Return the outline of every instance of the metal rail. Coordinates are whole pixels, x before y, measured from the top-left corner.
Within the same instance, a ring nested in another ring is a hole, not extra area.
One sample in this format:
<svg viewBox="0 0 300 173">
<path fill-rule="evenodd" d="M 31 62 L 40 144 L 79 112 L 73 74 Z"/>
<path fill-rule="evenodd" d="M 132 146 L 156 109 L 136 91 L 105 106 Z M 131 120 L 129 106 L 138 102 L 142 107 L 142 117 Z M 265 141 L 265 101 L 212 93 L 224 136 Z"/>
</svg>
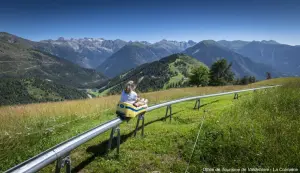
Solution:
<svg viewBox="0 0 300 173">
<path fill-rule="evenodd" d="M 27 173 L 36 172 L 57 160 L 56 172 L 60 172 L 61 167 L 65 164 L 67 165 L 66 170 L 70 173 L 70 164 L 71 164 L 69 156 L 70 152 L 84 143 L 107 131 L 110 129 L 114 130 L 124 121 L 119 117 L 104 123 L 94 128 L 74 137 L 55 146 L 39 154 L 32 158 L 9 169 L 4 173 Z M 277 85 L 275 86 L 269 86 L 240 90 L 221 93 L 207 95 L 199 96 L 184 98 L 159 104 L 152 106 L 147 108 L 147 112 L 160 108 L 167 106 L 166 117 L 169 110 L 170 121 L 172 117 L 171 114 L 171 105 L 185 101 L 196 100 L 195 109 L 198 102 L 198 110 L 200 107 L 200 99 L 205 98 L 226 95 L 232 94 L 236 94 L 241 92 L 252 91 L 263 89 L 271 88 L 281 86 Z M 118 127 L 118 142 L 120 139 L 120 132 Z M 111 141 L 113 136 L 111 133 Z M 138 129 L 138 123 L 136 127 Z"/>
<path fill-rule="evenodd" d="M 280 86 L 282 85 L 276 85 L 274 86 L 268 86 L 256 88 L 247 89 L 234 91 L 227 92 L 221 93 L 212 94 L 208 95 L 199 96 L 184 98 L 160 104 L 149 107 L 148 107 L 147 111 L 149 111 L 160 108 L 166 106 L 181 102 L 193 100 L 197 100 L 198 99 L 212 97 L 226 95 L 238 93 L 242 92 L 258 90 L 263 89 L 271 88 Z"/>
</svg>

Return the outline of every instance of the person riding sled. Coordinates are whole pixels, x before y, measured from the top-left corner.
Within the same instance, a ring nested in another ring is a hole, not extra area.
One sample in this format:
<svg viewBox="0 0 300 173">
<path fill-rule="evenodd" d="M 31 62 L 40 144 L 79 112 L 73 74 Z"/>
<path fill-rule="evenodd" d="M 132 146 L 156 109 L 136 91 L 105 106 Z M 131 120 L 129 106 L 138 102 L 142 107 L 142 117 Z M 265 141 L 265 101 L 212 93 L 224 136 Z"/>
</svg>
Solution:
<svg viewBox="0 0 300 173">
<path fill-rule="evenodd" d="M 139 97 L 135 91 L 136 86 L 133 81 L 130 81 L 126 83 L 124 88 L 122 91 L 121 97 L 119 102 L 117 105 L 116 114 L 123 119 L 127 119 L 128 120 L 137 116 L 137 115 L 141 115 L 145 113 L 147 110 L 148 104 L 147 106 L 148 101 L 147 99 L 141 98 Z"/>
<path fill-rule="evenodd" d="M 148 102 L 148 100 L 143 98 L 140 98 L 135 91 L 136 87 L 134 81 L 128 81 L 125 85 L 125 86 L 121 94 L 121 97 L 120 102 L 124 102 L 129 103 L 135 106 L 135 107 L 139 107 L 141 106 L 146 107 Z"/>
</svg>

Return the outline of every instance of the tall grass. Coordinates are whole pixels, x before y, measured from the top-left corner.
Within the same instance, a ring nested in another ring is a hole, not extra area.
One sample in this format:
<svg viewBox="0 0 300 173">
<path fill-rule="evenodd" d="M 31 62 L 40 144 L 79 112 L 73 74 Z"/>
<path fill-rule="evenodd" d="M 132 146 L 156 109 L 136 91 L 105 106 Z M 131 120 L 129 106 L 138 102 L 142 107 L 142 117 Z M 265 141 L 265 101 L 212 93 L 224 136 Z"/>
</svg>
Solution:
<svg viewBox="0 0 300 173">
<path fill-rule="evenodd" d="M 255 93 L 251 98 L 237 103 L 232 109 L 219 115 L 207 115 L 208 117 L 204 124 L 202 132 L 192 160 L 192 165 L 189 172 L 197 172 L 201 169 L 206 168 L 293 168 L 300 168 L 300 127 L 300 81 L 298 80 L 281 87 Z M 186 154 L 185 158 L 188 159 L 192 143 L 186 149 Z M 195 136 L 196 128 L 193 133 Z"/>
</svg>

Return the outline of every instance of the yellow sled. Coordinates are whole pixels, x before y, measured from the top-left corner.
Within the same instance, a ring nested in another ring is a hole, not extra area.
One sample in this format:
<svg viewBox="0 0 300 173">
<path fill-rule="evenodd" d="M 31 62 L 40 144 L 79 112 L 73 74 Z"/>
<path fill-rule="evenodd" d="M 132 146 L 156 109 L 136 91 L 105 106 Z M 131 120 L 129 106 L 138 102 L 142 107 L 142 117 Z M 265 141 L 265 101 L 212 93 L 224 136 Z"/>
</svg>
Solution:
<svg viewBox="0 0 300 173">
<path fill-rule="evenodd" d="M 123 102 L 119 102 L 117 106 L 117 107 L 116 111 L 117 115 L 124 117 L 132 118 L 137 116 L 138 115 L 146 112 L 147 105 L 146 107 L 146 105 L 138 107 L 136 107 L 133 105 L 129 103 Z"/>
</svg>

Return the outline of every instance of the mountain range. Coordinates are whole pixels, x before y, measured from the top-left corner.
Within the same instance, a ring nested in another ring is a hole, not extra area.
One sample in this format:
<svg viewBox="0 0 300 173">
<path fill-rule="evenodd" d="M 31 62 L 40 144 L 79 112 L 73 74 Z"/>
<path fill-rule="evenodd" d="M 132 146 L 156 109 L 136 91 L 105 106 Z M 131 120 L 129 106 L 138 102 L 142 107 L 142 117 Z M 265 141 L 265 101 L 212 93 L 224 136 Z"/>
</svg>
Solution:
<svg viewBox="0 0 300 173">
<path fill-rule="evenodd" d="M 139 43 L 143 45 L 152 47 L 157 50 L 160 50 L 164 52 L 160 58 L 173 53 L 177 53 L 182 51 L 196 43 L 192 41 L 184 42 L 162 40 L 156 43 L 152 44 L 148 42 L 144 41 L 134 42 L 131 41 L 127 42 L 119 39 L 113 40 L 106 40 L 102 38 L 80 38 L 76 39 L 72 38 L 68 39 L 61 37 L 56 40 L 42 40 L 36 44 L 36 48 L 43 51 L 47 52 L 56 56 L 64 58 L 85 68 L 90 68 L 94 69 L 103 63 L 107 59 L 126 45 L 130 45 L 135 43 Z"/>
<path fill-rule="evenodd" d="M 98 85 L 107 79 L 106 77 L 92 69 L 83 68 L 67 60 L 37 49 L 36 47 L 39 43 L 28 40 L 6 33 L 1 32 L 0 35 L 0 77 L 35 77 L 55 82 L 61 84 L 79 88 L 93 87 Z"/>
<path fill-rule="evenodd" d="M 114 40 L 107 40 L 100 38 L 95 38 L 65 39 L 61 37 L 56 40 L 44 40 L 37 43 L 37 49 L 50 53 L 56 56 L 64 58 L 85 68 L 95 68 L 105 61 L 106 59 L 125 45 L 128 43 L 120 39 Z"/>
<path fill-rule="evenodd" d="M 229 49 L 235 51 L 243 47 L 249 43 L 251 42 L 247 41 L 237 40 L 231 41 L 221 40 L 216 42 L 218 42 L 218 43 L 224 47 Z"/>
<path fill-rule="evenodd" d="M 268 65 L 254 62 L 249 58 L 242 55 L 229 48 L 228 48 L 221 44 L 212 40 L 208 40 L 202 41 L 196 44 L 193 41 L 191 44 L 187 44 L 183 46 L 179 46 L 169 41 L 164 40 L 155 44 L 147 45 L 137 42 L 128 44 L 115 53 L 100 65 L 96 70 L 101 72 L 105 75 L 111 78 L 138 66 L 142 64 L 152 62 L 175 53 L 179 53 L 180 52 L 195 58 L 202 62 L 208 66 L 211 66 L 213 62 L 221 58 L 224 58 L 233 64 L 232 68 L 234 73 L 235 73 L 236 77 L 242 77 L 246 75 L 250 75 L 255 76 L 259 79 L 265 78 L 265 74 L 267 71 L 272 73 L 274 77 L 275 76 L 279 76 L 280 74 L 277 70 Z M 233 46 L 229 46 L 230 42 L 226 46 L 238 48 L 236 47 L 242 47 L 248 44 L 244 42 L 238 42 L 239 44 L 243 44 L 243 46 L 237 44 L 233 41 Z"/>
<path fill-rule="evenodd" d="M 33 74 L 37 76 L 56 81 L 62 84 L 71 83 L 77 87 L 84 87 L 94 83 L 100 83 L 106 80 L 106 77 L 112 78 L 126 72 L 143 64 L 152 62 L 176 53 L 182 53 L 195 58 L 209 66 L 217 59 L 224 58 L 233 64 L 232 68 L 238 78 L 247 75 L 253 75 L 260 79 L 264 79 L 266 71 L 271 72 L 273 76 L 292 75 L 300 75 L 300 61 L 298 57 L 300 53 L 300 47 L 281 44 L 273 40 L 253 41 L 247 41 L 237 40 L 233 41 L 219 40 L 221 41 L 205 40 L 198 43 L 191 41 L 184 42 L 165 40 L 165 39 L 155 43 L 150 43 L 146 41 L 131 41 L 127 42 L 119 39 L 113 40 L 106 40 L 102 38 L 86 38 L 70 39 L 60 38 L 56 40 L 44 40 L 39 42 L 35 42 L 28 40 L 6 33 L 0 33 L 0 48 L 1 68 L 0 75 L 16 75 L 27 76 Z M 64 68 L 58 67 L 57 64 L 63 65 Z M 72 73 L 68 73 L 70 68 Z"/>
<path fill-rule="evenodd" d="M 145 44 L 138 42 L 133 42 L 128 44 L 115 53 L 105 61 L 98 67 L 97 66 L 97 70 L 109 77 L 113 77 L 133 68 L 143 64 L 155 61 L 172 54 L 181 52 L 187 48 L 192 46 L 197 43 L 191 41 L 187 42 L 180 42 L 163 40 L 153 44 Z"/>
<path fill-rule="evenodd" d="M 120 92 L 124 83 L 129 80 L 135 80 L 138 84 L 137 89 L 142 92 L 158 90 L 173 87 L 181 87 L 188 86 L 188 77 L 192 68 L 201 65 L 210 67 L 216 60 L 223 58 L 233 65 L 231 68 L 237 78 L 249 75 L 254 76 L 258 79 L 265 79 L 267 71 L 271 73 L 272 77 L 283 76 L 295 76 L 300 75 L 300 47 L 281 44 L 273 40 L 265 41 L 244 41 L 240 40 L 230 41 L 222 40 L 218 41 L 210 40 L 205 40 L 198 43 L 191 41 L 184 42 L 165 40 L 165 39 L 155 43 L 150 43 L 146 41 L 139 41 L 107 40 L 100 38 L 86 38 L 70 39 L 60 38 L 56 40 L 45 40 L 37 42 L 32 41 L 4 32 L 0 32 L 0 74 L 2 91 L 0 94 L 6 104 L 19 104 L 35 102 L 51 101 L 55 101 L 67 99 L 78 99 L 87 97 L 86 93 L 78 90 L 80 88 L 100 88 L 100 92 L 107 94 L 115 94 Z"/>
<path fill-rule="evenodd" d="M 194 46 L 187 49 L 182 53 L 184 53 L 192 57 L 193 57 L 202 62 L 208 66 L 211 66 L 215 61 L 219 59 L 224 58 L 229 62 L 232 63 L 232 70 L 234 73 L 236 77 L 242 77 L 248 75 L 254 76 L 258 79 L 264 79 L 266 74 L 266 72 L 268 72 L 272 73 L 274 77 L 280 75 L 280 73 L 278 72 L 270 66 L 264 64 L 253 62 L 250 58 L 242 56 L 242 55 L 235 52 L 234 51 L 224 47 L 220 44 L 219 43 L 212 40 L 206 40 L 200 42 Z"/>
<path fill-rule="evenodd" d="M 275 69 L 286 74 L 286 75 L 290 75 L 294 76 L 296 75 L 300 75 L 300 47 L 296 46 L 292 46 L 283 44 L 272 44 L 264 42 L 253 41 L 241 48 L 237 50 L 237 52 L 243 55 L 248 57 L 255 62 L 266 64 L 272 66 L 274 70 Z"/>
<path fill-rule="evenodd" d="M 197 43 L 193 41 L 180 41 L 162 40 L 155 43 L 150 43 L 146 41 L 131 41 L 127 42 L 119 39 L 113 40 L 106 40 L 102 38 L 92 38 L 66 39 L 62 37 L 56 40 L 44 40 L 36 43 L 34 48 L 68 60 L 82 67 L 95 69 L 106 76 L 111 78 L 142 64 L 152 62 L 175 53 L 185 52 L 187 48 L 197 49 L 193 48 Z M 254 72 L 258 69 L 252 67 L 257 65 L 257 68 L 265 68 L 276 74 L 286 75 L 300 75 L 300 61 L 298 57 L 300 50 L 299 46 L 293 46 L 281 44 L 273 40 L 249 41 L 236 40 L 232 41 L 221 40 L 215 42 L 219 45 L 212 49 L 222 49 L 227 51 L 207 50 L 209 47 L 202 47 L 199 51 L 207 52 L 214 51 L 221 53 L 212 56 L 220 56 L 218 57 L 206 57 L 202 54 L 202 59 L 217 58 L 223 57 L 230 61 L 239 57 L 239 62 L 235 61 L 234 66 L 237 77 L 244 75 L 254 75 L 259 78 L 263 77 L 262 72 Z M 186 51 L 187 55 L 194 56 L 190 52 Z M 241 62 L 242 58 L 247 64 Z M 262 66 L 258 64 L 263 64 L 268 66 Z M 247 67 L 249 62 L 251 67 Z M 222 55 L 223 52 L 227 55 Z M 205 65 L 210 65 L 209 63 Z"/>
</svg>

